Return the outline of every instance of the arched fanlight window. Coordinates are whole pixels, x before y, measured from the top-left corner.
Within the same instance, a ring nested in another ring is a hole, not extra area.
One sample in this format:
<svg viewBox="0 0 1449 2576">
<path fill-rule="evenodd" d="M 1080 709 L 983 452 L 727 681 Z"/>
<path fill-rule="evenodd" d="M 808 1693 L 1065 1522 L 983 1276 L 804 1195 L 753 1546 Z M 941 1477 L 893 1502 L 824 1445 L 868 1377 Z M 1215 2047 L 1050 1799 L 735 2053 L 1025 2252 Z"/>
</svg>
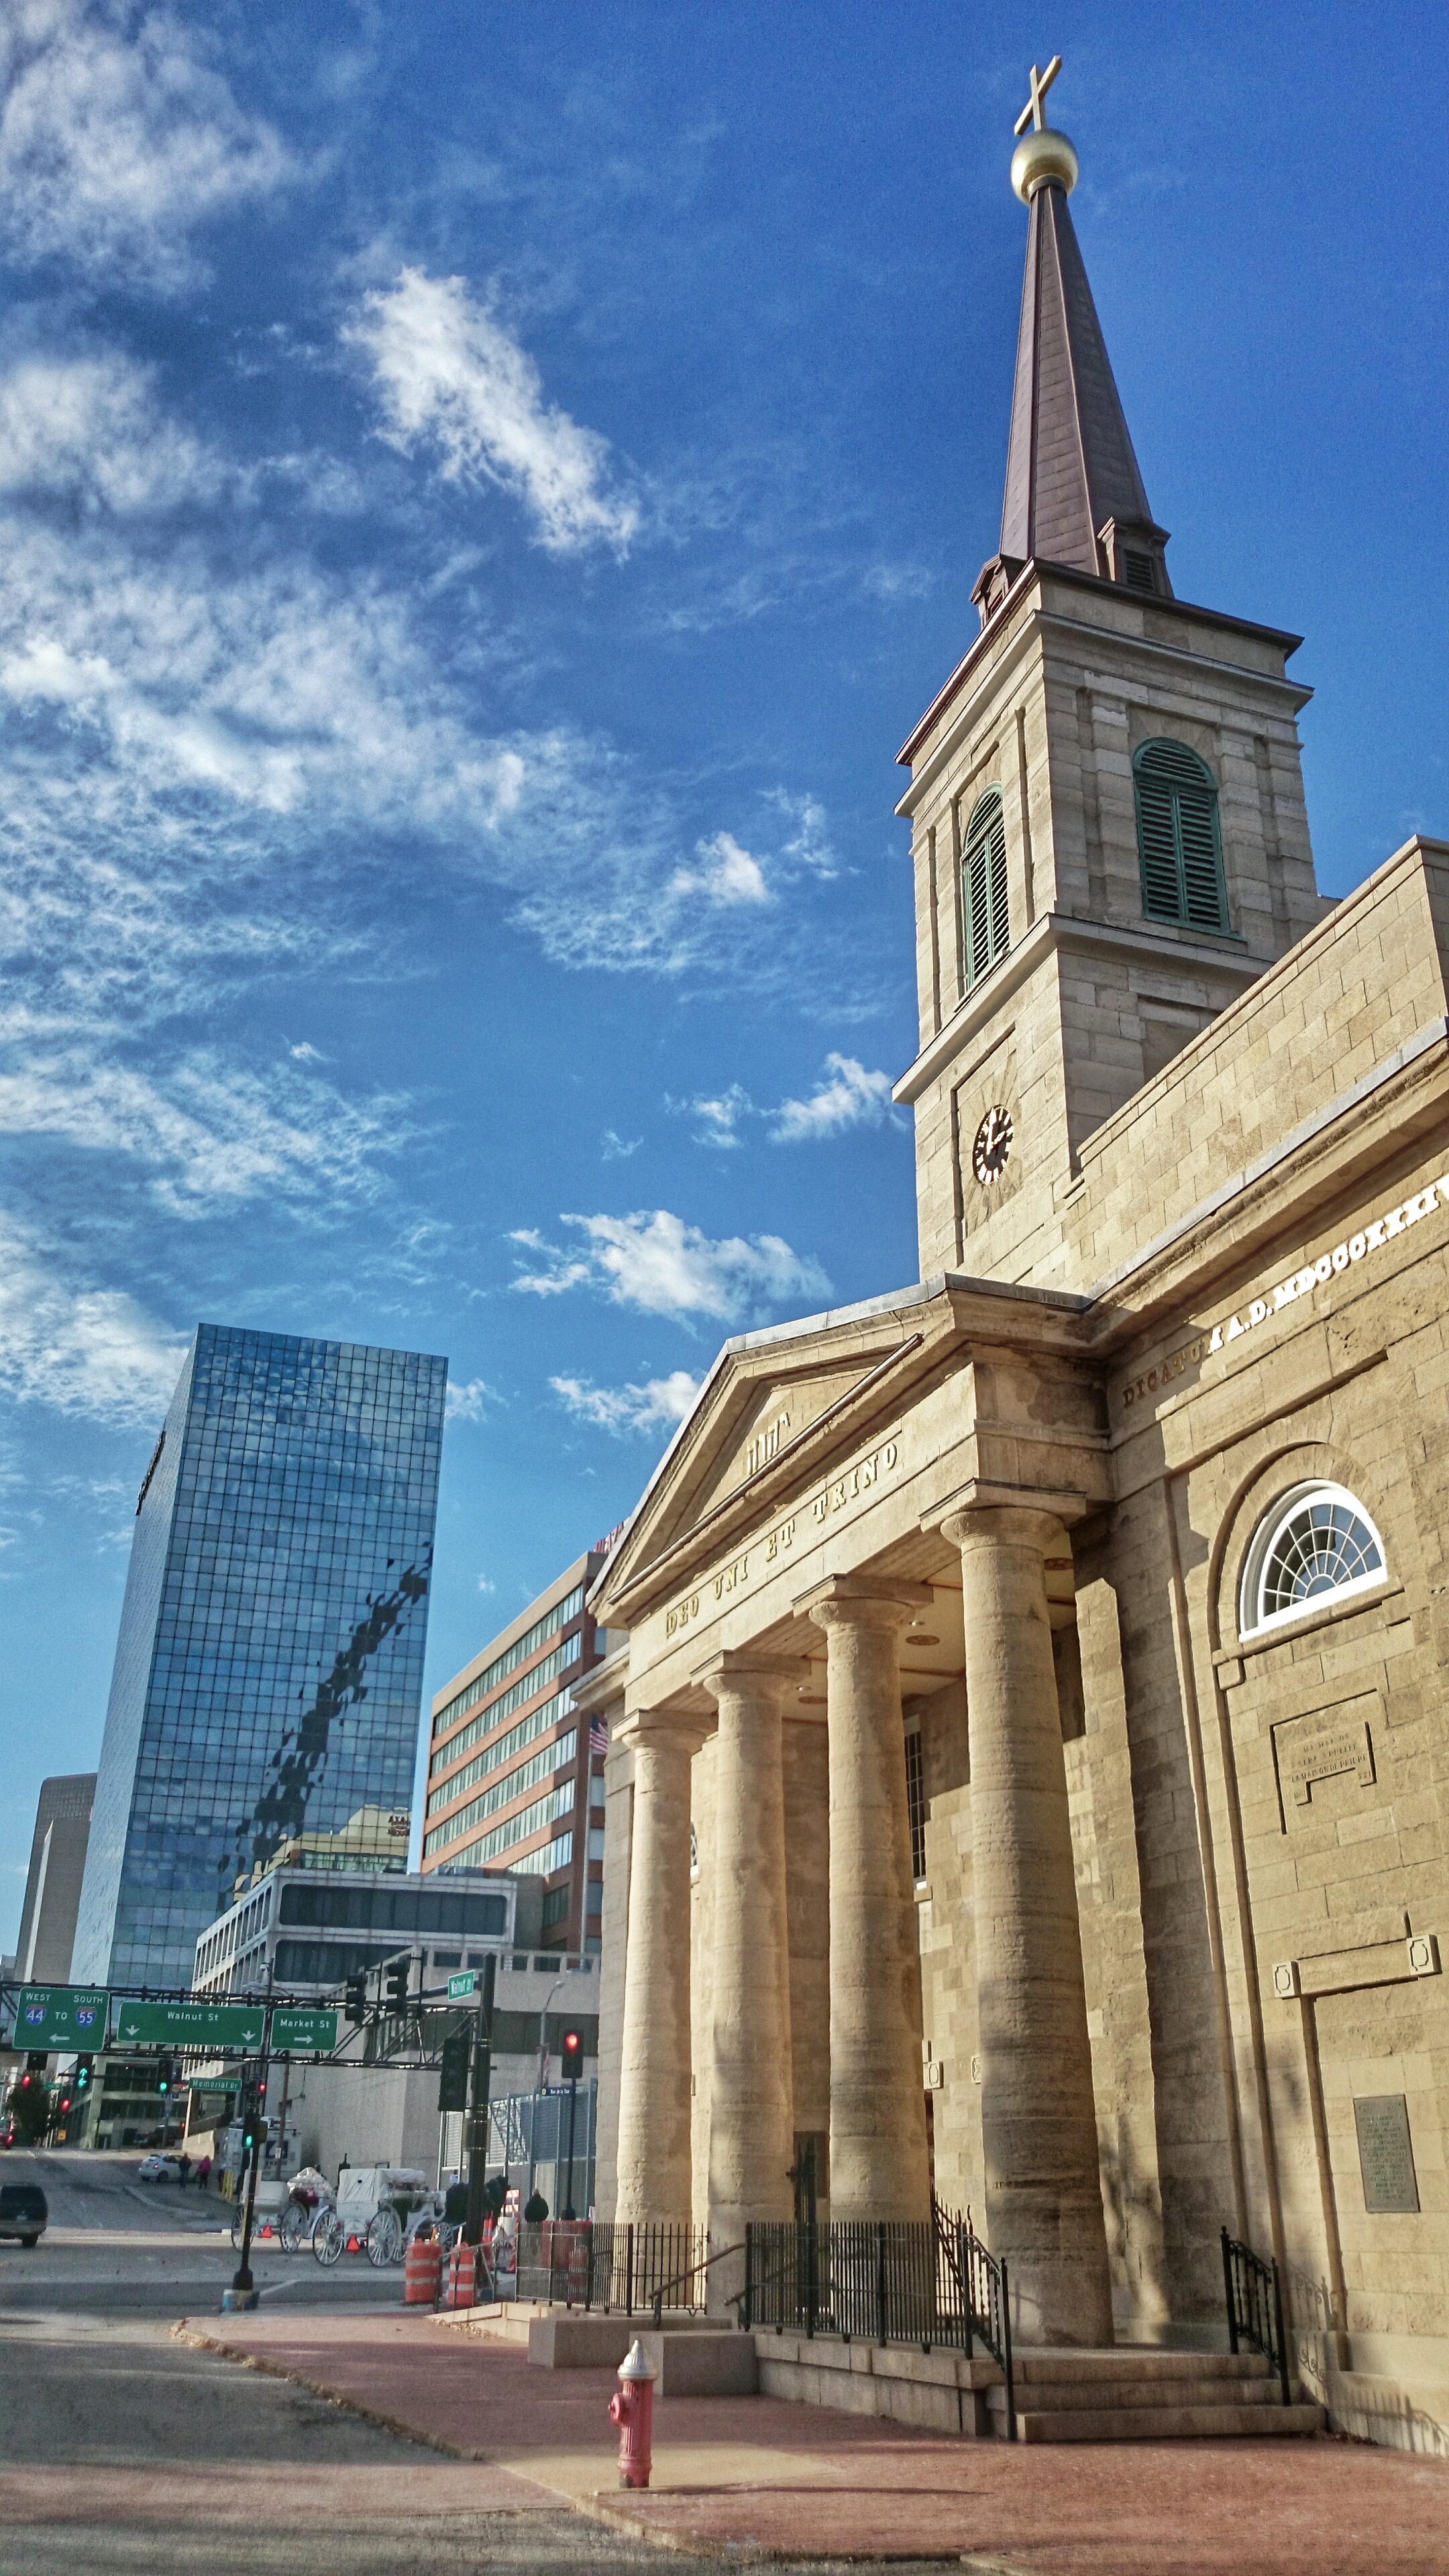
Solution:
<svg viewBox="0 0 1449 2576">
<path fill-rule="evenodd" d="M 994 787 L 979 797 L 968 822 L 962 864 L 965 985 L 968 990 L 1008 951 L 1009 933 L 1005 824 L 1001 793 Z"/>
<path fill-rule="evenodd" d="M 1209 769 L 1190 747 L 1174 740 L 1158 739 L 1142 744 L 1133 758 L 1143 909 L 1146 916 L 1223 934 L 1230 929 L 1223 873 L 1216 784 Z"/>
<path fill-rule="evenodd" d="M 1328 1482 L 1300 1485 L 1278 1501 L 1261 1524 L 1248 1553 L 1242 1585 L 1239 1628 L 1242 1635 L 1281 1625 L 1336 1599 L 1362 1592 L 1381 1583 L 1386 1571 L 1383 1543 L 1363 1506 L 1345 1488 Z"/>
</svg>

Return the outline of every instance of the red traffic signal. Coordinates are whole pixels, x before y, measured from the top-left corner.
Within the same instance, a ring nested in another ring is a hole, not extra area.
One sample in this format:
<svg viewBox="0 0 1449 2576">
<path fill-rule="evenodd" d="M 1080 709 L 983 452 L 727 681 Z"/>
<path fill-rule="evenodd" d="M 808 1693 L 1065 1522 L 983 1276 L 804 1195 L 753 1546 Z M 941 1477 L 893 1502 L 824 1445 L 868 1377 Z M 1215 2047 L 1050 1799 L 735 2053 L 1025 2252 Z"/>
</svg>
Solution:
<svg viewBox="0 0 1449 2576">
<path fill-rule="evenodd" d="M 569 2077 L 576 2077 L 581 2060 L 582 2050 L 581 2035 L 576 2029 L 569 2029 L 563 2034 L 562 2055 L 564 2068 Z"/>
</svg>

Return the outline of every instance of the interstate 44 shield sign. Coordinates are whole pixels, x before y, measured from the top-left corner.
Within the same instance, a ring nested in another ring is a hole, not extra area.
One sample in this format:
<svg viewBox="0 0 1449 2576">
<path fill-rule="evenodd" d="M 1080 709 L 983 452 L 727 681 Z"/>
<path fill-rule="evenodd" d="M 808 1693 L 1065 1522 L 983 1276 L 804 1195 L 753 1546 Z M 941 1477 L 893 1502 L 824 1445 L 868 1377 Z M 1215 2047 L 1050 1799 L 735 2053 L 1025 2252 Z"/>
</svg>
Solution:
<svg viewBox="0 0 1449 2576">
<path fill-rule="evenodd" d="M 17 2002 L 13 2042 L 16 2049 L 87 2052 L 105 2047 L 109 1991 L 57 1986 L 22 1987 Z"/>
</svg>

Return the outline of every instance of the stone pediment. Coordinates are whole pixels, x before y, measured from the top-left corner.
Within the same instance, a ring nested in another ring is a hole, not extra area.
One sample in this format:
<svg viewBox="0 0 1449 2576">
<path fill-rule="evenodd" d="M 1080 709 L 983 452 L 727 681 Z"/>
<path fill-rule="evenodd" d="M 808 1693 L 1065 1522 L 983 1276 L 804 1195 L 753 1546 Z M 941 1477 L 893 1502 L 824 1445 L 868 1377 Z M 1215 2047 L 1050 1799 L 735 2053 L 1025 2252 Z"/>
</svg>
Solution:
<svg viewBox="0 0 1449 2576">
<path fill-rule="evenodd" d="M 898 1372 L 911 1373 L 908 1357 L 951 1325 L 947 1301 L 929 1303 L 919 1298 L 869 1311 L 852 1321 L 822 1321 L 818 1327 L 756 1337 L 724 1351 L 675 1447 L 665 1458 L 610 1566 L 605 1593 L 628 1595 L 638 1577 L 699 1533 L 756 1506 L 765 1510 L 776 1492 L 817 1471 L 820 1458 L 837 1444 L 859 1437 L 857 1394 L 867 1413 L 892 1400 Z"/>
</svg>

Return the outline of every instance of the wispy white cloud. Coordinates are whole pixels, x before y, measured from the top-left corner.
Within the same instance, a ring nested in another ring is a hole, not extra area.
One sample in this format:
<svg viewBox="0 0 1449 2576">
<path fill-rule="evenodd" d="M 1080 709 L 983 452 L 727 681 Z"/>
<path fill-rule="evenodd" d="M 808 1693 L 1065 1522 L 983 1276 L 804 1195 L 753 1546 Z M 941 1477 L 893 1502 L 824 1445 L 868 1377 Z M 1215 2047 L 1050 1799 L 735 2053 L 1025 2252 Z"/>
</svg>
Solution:
<svg viewBox="0 0 1449 2576">
<path fill-rule="evenodd" d="M 694 865 L 677 870 L 667 891 L 676 898 L 699 895 L 716 906 L 769 903 L 770 892 L 761 863 L 726 830 L 697 842 Z"/>
<path fill-rule="evenodd" d="M 701 1381 L 683 1369 L 638 1385 L 631 1383 L 615 1388 L 603 1388 L 575 1377 L 553 1376 L 548 1383 L 574 1418 L 617 1436 L 645 1433 L 674 1427 L 685 1418 L 697 1397 Z"/>
<path fill-rule="evenodd" d="M 823 1076 L 808 1099 L 787 1098 L 771 1109 L 757 1106 L 743 1087 L 734 1082 L 717 1094 L 665 1100 L 671 1114 L 690 1116 L 695 1122 L 694 1142 L 713 1148 L 735 1148 L 744 1144 L 746 1127 L 753 1121 L 764 1122 L 771 1143 L 788 1144 L 826 1139 L 858 1126 L 880 1124 L 890 1111 L 891 1077 L 885 1071 L 866 1069 L 857 1059 L 833 1051 L 826 1057 Z"/>
<path fill-rule="evenodd" d="M 728 1322 L 803 1296 L 829 1296 L 830 1282 L 814 1258 L 799 1255 L 778 1235 L 713 1240 L 668 1210 L 656 1209 L 618 1217 L 565 1215 L 561 1221 L 583 1235 L 585 1248 L 575 1253 L 550 1245 L 532 1229 L 510 1237 L 527 1254 L 543 1257 L 538 1267 L 521 1269 L 513 1284 L 518 1291 L 549 1297 L 586 1284 L 601 1290 L 612 1301 L 645 1312 L 685 1317 L 698 1313 Z"/>
<path fill-rule="evenodd" d="M 215 43 L 164 7 L 143 10 L 131 0 L 10 0 L 0 19 L 0 222 L 14 255 L 32 260 L 59 254 L 80 264 L 92 279 L 115 278 L 171 292 L 193 279 L 200 269 L 188 236 L 194 226 L 244 201 L 273 193 L 292 175 L 293 164 L 273 126 L 243 110 L 216 64 Z"/>
<path fill-rule="evenodd" d="M 484 1379 L 475 1378 L 464 1383 L 449 1380 L 446 1388 L 445 1415 L 447 1419 L 477 1422 L 483 1419 L 486 1405 L 491 1401 L 497 1401 L 495 1392 Z"/>
<path fill-rule="evenodd" d="M 748 1093 L 736 1081 L 714 1096 L 702 1095 L 680 1100 L 666 1096 L 666 1107 L 672 1114 L 689 1116 L 696 1121 L 694 1141 L 709 1147 L 726 1150 L 736 1149 L 744 1143 L 742 1128 L 745 1122 L 758 1114 Z"/>
<path fill-rule="evenodd" d="M 773 791 L 769 800 L 795 827 L 782 846 L 782 858 L 826 881 L 835 878 L 839 872 L 837 857 L 830 840 L 826 811 L 816 798 L 806 795 L 798 795 L 780 789 Z"/>
<path fill-rule="evenodd" d="M 771 1114 L 770 1141 L 781 1143 L 811 1141 L 833 1136 L 858 1125 L 879 1125 L 890 1109 L 891 1077 L 883 1071 L 869 1071 L 856 1059 L 833 1051 L 825 1059 L 825 1077 L 807 1100 L 787 1099 Z"/>
<path fill-rule="evenodd" d="M 156 1422 L 170 1401 L 185 1350 L 185 1339 L 160 1323 L 124 1292 L 72 1284 L 57 1257 L 34 1232 L 11 1219 L 0 1216 L 0 1384 L 17 1400 L 43 1402 L 61 1411 L 119 1425 Z"/>
<path fill-rule="evenodd" d="M 32 355 L 16 360 L 0 379 L 0 495 L 60 499 L 86 514 L 100 510 L 121 514 L 170 511 L 186 501 L 215 499 L 233 477 L 220 458 L 163 414 L 156 397 L 156 372 L 111 349 L 75 356 Z"/>
<path fill-rule="evenodd" d="M 643 1142 L 643 1137 L 625 1140 L 611 1127 L 604 1130 L 601 1142 L 601 1160 L 606 1162 L 631 1158 L 639 1149 Z"/>
<path fill-rule="evenodd" d="M 389 439 L 406 454 L 425 444 L 441 457 L 441 473 L 452 479 L 478 475 L 521 497 L 530 512 L 541 544 L 560 554 L 601 543 L 623 555 L 639 525 L 638 504 L 611 486 L 607 441 L 546 400 L 536 364 L 505 328 L 488 302 L 475 299 L 462 277 L 432 278 L 418 268 L 404 268 L 391 288 L 367 294 L 343 336 L 368 351 Z"/>
</svg>

